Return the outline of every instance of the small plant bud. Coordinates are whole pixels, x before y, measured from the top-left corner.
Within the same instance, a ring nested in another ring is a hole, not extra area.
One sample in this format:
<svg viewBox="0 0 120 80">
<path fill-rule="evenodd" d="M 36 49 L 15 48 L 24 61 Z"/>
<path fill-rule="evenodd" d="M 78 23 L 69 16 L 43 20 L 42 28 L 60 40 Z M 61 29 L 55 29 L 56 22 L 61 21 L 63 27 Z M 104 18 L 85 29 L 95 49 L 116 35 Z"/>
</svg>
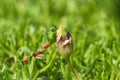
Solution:
<svg viewBox="0 0 120 80">
<path fill-rule="evenodd" d="M 57 31 L 57 47 L 58 51 L 60 54 L 61 55 L 67 58 L 69 58 L 69 57 L 72 52 L 73 48 L 73 43 L 72 38 L 69 32 L 68 31 L 65 35 L 65 33 L 63 34 L 64 27 L 62 26 L 61 25 Z"/>
<path fill-rule="evenodd" d="M 43 48 L 45 49 L 49 48 L 50 44 L 48 43 L 44 45 Z"/>
<path fill-rule="evenodd" d="M 28 60 L 28 56 L 26 56 L 23 58 L 23 62 L 28 63 L 29 59 Z"/>
<path fill-rule="evenodd" d="M 41 54 L 43 53 L 40 51 L 36 51 L 38 52 L 35 52 L 33 56 L 36 57 Z"/>
</svg>

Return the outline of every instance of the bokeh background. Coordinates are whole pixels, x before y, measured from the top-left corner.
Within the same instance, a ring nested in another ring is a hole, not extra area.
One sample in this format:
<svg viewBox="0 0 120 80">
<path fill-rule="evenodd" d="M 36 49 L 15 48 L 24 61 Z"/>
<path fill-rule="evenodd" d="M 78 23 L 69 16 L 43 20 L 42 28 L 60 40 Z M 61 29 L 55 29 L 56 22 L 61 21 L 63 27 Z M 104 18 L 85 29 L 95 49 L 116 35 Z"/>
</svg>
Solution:
<svg viewBox="0 0 120 80">
<path fill-rule="evenodd" d="M 62 23 L 71 34 L 73 38 L 74 44 L 74 49 L 73 53 L 71 57 L 71 61 L 76 71 L 83 77 L 84 75 L 83 80 L 95 79 L 96 80 L 110 80 L 108 79 L 115 80 L 113 79 L 120 80 L 120 58 L 119 56 L 120 50 L 120 0 L 105 0 L 104 1 L 98 0 L 6 0 L 0 0 L 0 80 L 7 80 L 11 79 L 18 80 L 28 80 L 26 79 L 34 80 L 35 78 L 39 78 L 44 77 L 51 80 L 72 80 L 72 77 L 70 76 L 70 72 L 65 61 L 60 59 L 61 58 L 56 49 L 56 44 L 54 43 L 51 48 L 50 47 L 45 55 L 47 59 L 39 61 L 33 58 L 32 58 L 28 64 L 21 63 L 22 58 L 25 56 L 20 53 L 32 53 L 36 51 L 41 48 L 43 44 L 47 42 L 46 36 L 49 36 L 51 33 L 49 29 L 54 25 L 58 28 Z M 22 47 L 23 52 L 19 52 Z M 37 72 L 41 70 L 41 73 Z M 16 68 L 15 70 L 12 68 Z"/>
</svg>

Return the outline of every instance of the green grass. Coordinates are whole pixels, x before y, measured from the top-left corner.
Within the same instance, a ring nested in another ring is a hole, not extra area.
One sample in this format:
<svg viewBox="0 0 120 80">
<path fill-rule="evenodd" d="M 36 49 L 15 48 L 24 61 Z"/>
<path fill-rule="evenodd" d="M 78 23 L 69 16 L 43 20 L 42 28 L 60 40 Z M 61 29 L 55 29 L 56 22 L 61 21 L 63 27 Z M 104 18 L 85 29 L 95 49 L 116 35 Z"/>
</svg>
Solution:
<svg viewBox="0 0 120 80">
<path fill-rule="evenodd" d="M 56 47 L 55 41 L 40 57 L 36 58 L 32 56 L 35 52 L 42 49 L 43 45 L 47 43 L 49 38 L 53 37 L 53 33 L 50 29 L 55 26 L 58 28 L 62 23 L 71 34 L 73 38 L 74 46 L 74 50 L 70 58 L 70 60 L 74 69 L 77 73 L 84 80 L 120 80 L 120 33 L 120 22 L 119 24 L 120 18 L 119 14 L 120 2 L 117 0 L 113 1 L 113 0 L 108 1 L 106 0 L 102 2 L 98 0 L 94 1 L 95 0 L 61 0 L 57 1 L 53 0 L 43 0 L 45 1 L 39 0 L 0 0 L 0 80 L 40 80 L 47 77 L 47 80 L 73 80 L 73 78 L 66 62 L 59 54 Z M 28 63 L 24 63 L 23 58 L 27 55 L 29 59 Z M 44 57 L 46 59 L 39 59 Z"/>
</svg>

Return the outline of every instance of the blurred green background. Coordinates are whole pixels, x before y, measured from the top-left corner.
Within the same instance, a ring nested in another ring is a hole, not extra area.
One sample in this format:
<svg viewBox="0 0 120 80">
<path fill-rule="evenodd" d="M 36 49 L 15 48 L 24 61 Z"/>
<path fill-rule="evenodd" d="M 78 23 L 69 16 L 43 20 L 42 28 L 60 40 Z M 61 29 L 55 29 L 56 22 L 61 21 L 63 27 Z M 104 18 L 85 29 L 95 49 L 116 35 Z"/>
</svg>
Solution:
<svg viewBox="0 0 120 80">
<path fill-rule="evenodd" d="M 97 0 L 43 0 L 0 0 L 0 80 L 23 80 L 27 79 L 34 80 L 39 70 L 44 69 L 37 77 L 38 78 L 44 76 L 51 80 L 72 80 L 72 77 L 70 77 L 70 72 L 67 68 L 65 61 L 60 59 L 60 57 L 56 49 L 56 44 L 54 43 L 50 49 L 49 47 L 47 54 L 45 54 L 47 60 L 43 61 L 38 61 L 32 57 L 30 64 L 26 65 L 21 62 L 22 57 L 19 53 L 20 48 L 26 49 L 26 54 L 28 50 L 32 53 L 41 48 L 47 41 L 46 37 L 51 34 L 49 29 L 54 25 L 58 28 L 62 23 L 66 27 L 71 34 L 73 38 L 74 44 L 74 49 L 73 53 L 71 57 L 71 61 L 76 71 L 83 76 L 83 80 L 110 80 L 108 79 L 115 80 L 120 80 L 120 59 L 119 55 L 120 51 L 120 10 L 120 0 L 103 0 L 105 1 Z M 11 61 L 12 57 L 15 61 L 12 65 Z M 14 70 L 11 68 L 14 66 L 18 69 Z M 48 66 L 45 70 L 44 66 Z M 53 60 L 50 61 L 51 57 Z M 31 65 L 32 67 L 32 72 L 31 69 Z M 56 64 L 54 64 L 56 60 Z M 43 64 L 46 63 L 46 65 Z"/>
</svg>

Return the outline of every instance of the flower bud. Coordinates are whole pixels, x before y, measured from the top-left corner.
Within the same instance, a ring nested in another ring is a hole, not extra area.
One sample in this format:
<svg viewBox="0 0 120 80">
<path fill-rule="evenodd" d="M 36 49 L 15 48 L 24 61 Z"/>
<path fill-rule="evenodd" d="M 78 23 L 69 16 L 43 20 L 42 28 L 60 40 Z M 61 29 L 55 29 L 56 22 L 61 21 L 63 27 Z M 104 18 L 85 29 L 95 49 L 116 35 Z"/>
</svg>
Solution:
<svg viewBox="0 0 120 80">
<path fill-rule="evenodd" d="M 57 47 L 58 51 L 60 54 L 61 55 L 67 58 L 69 58 L 70 54 L 71 55 L 73 48 L 73 43 L 72 38 L 69 32 L 68 32 L 65 34 L 63 34 L 63 30 L 64 30 L 63 26 L 62 27 L 61 25 L 57 31 Z"/>
<path fill-rule="evenodd" d="M 36 57 L 41 54 L 43 53 L 40 51 L 36 51 L 38 52 L 35 52 L 33 56 Z"/>
<path fill-rule="evenodd" d="M 43 48 L 45 49 L 49 48 L 50 44 L 48 43 L 44 45 Z"/>
<path fill-rule="evenodd" d="M 23 62 L 28 63 L 29 59 L 28 60 L 28 56 L 26 56 L 23 58 Z"/>
</svg>

